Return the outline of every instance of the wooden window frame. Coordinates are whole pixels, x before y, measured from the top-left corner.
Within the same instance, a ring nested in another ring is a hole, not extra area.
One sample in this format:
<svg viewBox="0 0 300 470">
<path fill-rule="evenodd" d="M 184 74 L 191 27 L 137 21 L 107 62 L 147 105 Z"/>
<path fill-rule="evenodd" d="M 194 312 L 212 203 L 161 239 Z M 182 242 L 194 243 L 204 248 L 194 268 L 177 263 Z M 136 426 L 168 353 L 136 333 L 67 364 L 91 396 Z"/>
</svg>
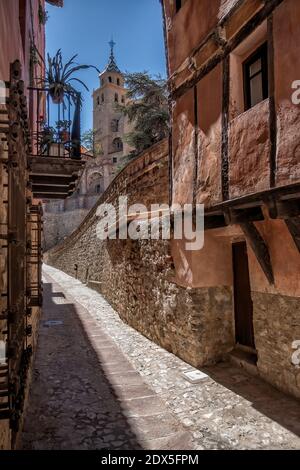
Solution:
<svg viewBox="0 0 300 470">
<path fill-rule="evenodd" d="M 251 80 L 261 73 L 262 77 L 263 101 L 269 97 L 268 74 L 268 43 L 266 42 L 260 46 L 244 61 L 243 66 L 244 93 L 245 112 L 253 107 L 251 101 Z M 262 65 L 261 70 L 250 76 L 250 67 L 259 59 L 261 59 Z"/>
<path fill-rule="evenodd" d="M 181 4 L 183 4 L 182 0 L 175 0 L 175 12 L 178 13 L 182 7 L 183 5 Z"/>
</svg>

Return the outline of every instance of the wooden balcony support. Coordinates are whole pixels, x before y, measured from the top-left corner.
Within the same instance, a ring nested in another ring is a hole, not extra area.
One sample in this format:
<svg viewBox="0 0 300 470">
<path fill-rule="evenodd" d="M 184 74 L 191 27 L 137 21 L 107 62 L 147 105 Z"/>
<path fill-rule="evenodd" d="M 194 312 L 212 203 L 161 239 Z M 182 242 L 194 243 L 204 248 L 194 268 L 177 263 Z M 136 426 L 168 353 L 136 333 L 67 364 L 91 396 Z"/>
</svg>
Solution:
<svg viewBox="0 0 300 470">
<path fill-rule="evenodd" d="M 79 173 L 82 169 L 85 163 L 86 162 L 77 159 L 53 157 L 33 156 L 27 158 L 30 170 L 30 179 L 32 187 L 33 195 L 35 198 L 60 199 L 64 199 L 72 194 L 75 188 L 75 183 Z"/>
</svg>

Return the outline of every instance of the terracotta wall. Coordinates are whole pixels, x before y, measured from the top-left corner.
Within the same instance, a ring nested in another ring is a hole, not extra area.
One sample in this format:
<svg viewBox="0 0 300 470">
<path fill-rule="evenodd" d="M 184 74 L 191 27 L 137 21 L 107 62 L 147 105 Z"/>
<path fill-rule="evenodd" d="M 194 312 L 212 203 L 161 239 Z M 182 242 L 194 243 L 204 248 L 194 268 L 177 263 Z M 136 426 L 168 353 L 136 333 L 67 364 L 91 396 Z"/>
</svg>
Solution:
<svg viewBox="0 0 300 470">
<path fill-rule="evenodd" d="M 39 0 L 1 0 L 0 3 L 0 45 L 1 49 L 0 58 L 0 80 L 8 81 L 10 77 L 10 64 L 18 60 L 22 63 L 22 77 L 25 87 L 25 93 L 29 99 L 28 108 L 29 112 L 31 109 L 30 94 L 27 89 L 30 83 L 30 47 L 33 41 L 43 56 L 45 44 L 44 27 L 39 24 L 38 16 Z M 4 227 L 7 223 L 7 201 L 7 186 L 8 184 L 6 166 L 1 162 L 0 169 L 0 184 L 1 188 L 0 209 L 0 214 L 1 222 Z M 0 449 L 10 449 L 11 445 L 11 433 L 8 419 L 0 422 Z M 0 268 L 1 274 L 0 278 L 1 290 L 2 293 L 7 292 L 7 259 L 6 250 L 2 249 L 0 255 Z M 33 331 L 33 335 L 31 339 L 31 344 L 35 345 L 37 339 L 36 334 L 40 311 L 40 308 L 34 307 L 32 314 L 31 321 Z M 24 142 L 22 139 L 18 149 L 19 167 L 22 175 L 26 175 L 26 169 L 24 153 Z M 0 156 L 4 159 L 8 159 L 6 144 L 0 141 Z M 25 187 L 20 185 L 19 188 L 25 199 Z M 18 261 L 20 265 L 24 264 L 26 260 L 20 258 Z M 2 311 L 6 311 L 3 304 L 4 295 L 2 301 Z M 29 235 L 30 229 L 30 223 L 28 222 L 27 226 Z M 33 113 L 31 123 L 35 122 L 35 118 Z M 31 17 L 30 2 L 32 5 L 32 10 L 33 16 Z M 31 369 L 28 371 L 30 382 Z M 0 402 L 7 401 L 4 397 Z M 44 5 L 44 0 L 41 0 L 41 4 Z M 22 19 L 20 23 L 20 16 Z"/>
<path fill-rule="evenodd" d="M 221 0 L 191 0 L 184 2 L 182 7 L 176 15 L 175 0 L 167 0 L 165 4 L 167 20 L 167 25 L 169 33 L 168 41 L 169 45 L 169 50 L 170 72 L 173 73 L 181 64 L 191 52 L 208 34 L 216 25 L 218 21 L 218 15 L 220 10 Z"/>
<path fill-rule="evenodd" d="M 9 64 L 17 59 L 21 62 L 23 70 L 23 78 L 28 87 L 30 80 L 30 71 L 29 67 L 30 61 L 30 48 L 31 42 L 34 42 L 41 55 L 44 55 L 45 41 L 45 34 L 44 27 L 39 24 L 38 14 L 39 4 L 39 0 L 32 0 L 32 18 L 29 0 L 2 0 L 0 3 L 0 42 L 1 46 L 0 63 L 0 79 L 5 80 L 9 80 Z M 19 17 L 21 4 L 26 13 L 24 21 L 25 27 L 24 38 L 22 39 Z M 41 0 L 42 6 L 45 6 L 45 0 Z"/>
<path fill-rule="evenodd" d="M 236 118 L 230 123 L 229 130 L 229 195 L 230 199 L 265 190 L 270 188 L 270 145 L 269 122 L 269 101 L 265 100 Z"/>
<path fill-rule="evenodd" d="M 300 10 L 300 1 L 286 0 L 274 11 L 274 43 L 275 65 L 275 90 L 278 130 L 277 168 L 276 183 L 280 185 L 297 182 L 300 180 L 300 146 L 299 137 L 300 115 L 300 105 L 296 105 L 292 103 L 291 98 L 293 92 L 292 87 L 292 83 L 296 80 L 300 80 L 300 30 L 299 26 Z"/>
<path fill-rule="evenodd" d="M 188 92 L 178 99 L 174 107 L 173 112 L 172 141 L 173 139 L 173 197 L 172 202 L 178 204 L 192 203 L 193 199 L 196 156 L 195 147 L 195 123 L 194 100 L 194 90 L 190 89 Z"/>
<path fill-rule="evenodd" d="M 198 168 L 196 194 L 196 203 L 203 203 L 208 207 L 216 203 L 221 201 L 221 156 L 222 134 L 222 80 L 223 74 L 222 65 L 220 64 L 204 77 L 204 78 L 198 82 L 197 89 L 198 127 Z"/>
</svg>

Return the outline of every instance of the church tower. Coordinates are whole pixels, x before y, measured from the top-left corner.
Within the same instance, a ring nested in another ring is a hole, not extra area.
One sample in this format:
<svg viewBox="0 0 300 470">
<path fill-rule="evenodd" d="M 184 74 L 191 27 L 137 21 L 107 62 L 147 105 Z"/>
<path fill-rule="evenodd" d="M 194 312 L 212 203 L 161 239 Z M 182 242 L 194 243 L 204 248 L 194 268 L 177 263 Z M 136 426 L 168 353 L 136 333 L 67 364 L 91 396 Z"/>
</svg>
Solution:
<svg viewBox="0 0 300 470">
<path fill-rule="evenodd" d="M 125 81 L 124 76 L 117 65 L 114 54 L 114 48 L 115 44 L 112 39 L 109 44 L 110 46 L 110 54 L 109 61 L 104 71 L 100 73 L 99 77 L 100 81 L 100 86 L 93 94 L 93 127 L 95 134 L 95 152 L 103 169 L 103 179 L 104 191 L 118 172 L 118 167 L 120 167 L 122 157 L 128 154 L 132 150 L 124 140 L 125 134 L 131 131 L 127 120 L 117 108 L 117 104 L 124 104 L 126 97 Z"/>
</svg>

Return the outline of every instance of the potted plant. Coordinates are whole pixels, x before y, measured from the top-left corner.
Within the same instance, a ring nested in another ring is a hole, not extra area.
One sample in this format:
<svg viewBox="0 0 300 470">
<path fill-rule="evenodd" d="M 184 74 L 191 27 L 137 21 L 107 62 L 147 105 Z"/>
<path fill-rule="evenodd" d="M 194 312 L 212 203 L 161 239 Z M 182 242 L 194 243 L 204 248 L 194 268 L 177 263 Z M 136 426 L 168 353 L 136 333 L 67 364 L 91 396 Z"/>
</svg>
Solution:
<svg viewBox="0 0 300 470">
<path fill-rule="evenodd" d="M 60 104 L 64 102 L 64 98 L 66 93 L 70 95 L 75 105 L 80 95 L 70 82 L 74 81 L 79 82 L 88 92 L 89 90 L 85 83 L 76 77 L 74 77 L 75 72 L 90 68 L 94 68 L 99 72 L 97 68 L 91 65 L 80 65 L 74 62 L 77 56 L 77 54 L 72 57 L 68 62 L 64 64 L 62 56 L 61 50 L 60 48 L 52 58 L 49 53 L 47 56 L 47 66 L 42 56 L 37 52 L 45 68 L 45 78 L 40 81 L 45 87 L 49 89 L 49 93 L 52 99 L 55 104 Z"/>
<path fill-rule="evenodd" d="M 39 135 L 39 143 L 41 154 L 45 153 L 49 148 L 55 141 L 55 135 L 56 131 L 53 127 L 49 126 L 45 123 L 42 123 L 42 129 Z"/>
<path fill-rule="evenodd" d="M 69 141 L 70 139 L 70 134 L 69 130 L 71 125 L 71 121 L 67 120 L 60 120 L 56 122 L 56 127 L 57 127 L 60 140 L 65 143 Z"/>
</svg>

